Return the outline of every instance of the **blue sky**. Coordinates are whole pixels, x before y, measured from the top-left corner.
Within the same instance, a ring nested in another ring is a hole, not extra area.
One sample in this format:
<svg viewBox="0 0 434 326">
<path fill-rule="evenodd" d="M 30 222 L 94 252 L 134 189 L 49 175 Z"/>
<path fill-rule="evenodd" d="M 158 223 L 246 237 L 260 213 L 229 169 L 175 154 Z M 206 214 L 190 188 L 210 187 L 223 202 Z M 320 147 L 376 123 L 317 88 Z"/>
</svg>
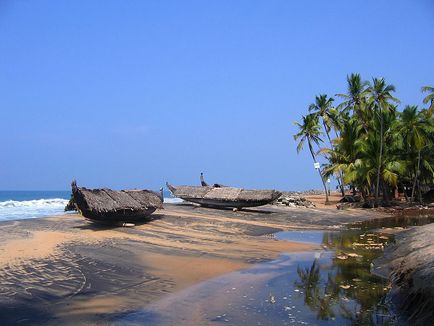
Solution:
<svg viewBox="0 0 434 326">
<path fill-rule="evenodd" d="M 305 189 L 322 187 L 308 152 L 297 155 L 292 135 L 296 132 L 292 122 L 298 120 L 318 93 L 334 94 L 345 91 L 347 74 L 358 71 L 365 78 L 383 76 L 397 87 L 397 95 L 404 104 L 421 104 L 420 86 L 434 84 L 434 2 L 429 0 L 285 1 L 79 1 L 56 0 L 49 1 L 1 0 L 0 5 L 0 189 L 68 189 L 71 178 L 76 177 L 79 184 L 95 187 L 106 186 L 117 188 L 140 187 L 157 188 L 167 180 L 175 184 L 197 184 L 200 171 L 204 171 L 209 181 L 254 188 Z"/>
</svg>

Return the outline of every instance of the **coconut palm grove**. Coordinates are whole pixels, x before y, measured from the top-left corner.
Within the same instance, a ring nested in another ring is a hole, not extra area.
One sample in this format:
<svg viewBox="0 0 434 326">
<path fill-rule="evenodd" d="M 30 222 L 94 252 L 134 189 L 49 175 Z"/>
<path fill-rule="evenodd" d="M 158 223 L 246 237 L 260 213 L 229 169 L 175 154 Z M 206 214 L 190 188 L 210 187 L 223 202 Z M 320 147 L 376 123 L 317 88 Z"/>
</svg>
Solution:
<svg viewBox="0 0 434 326">
<path fill-rule="evenodd" d="M 306 143 L 315 163 L 323 162 L 316 165 L 326 196 L 326 203 L 329 202 L 326 180 L 332 176 L 336 179 L 339 189 L 344 197 L 346 189 L 351 189 L 353 195 L 359 195 L 365 207 L 390 206 L 398 196 L 404 197 L 408 203 L 422 202 L 425 196 L 432 196 L 430 190 L 434 183 L 434 87 L 423 86 L 421 90 L 425 107 L 408 104 L 403 105 L 401 100 L 394 96 L 395 86 L 389 83 L 383 78 L 374 78 L 365 81 L 360 74 L 353 73 L 347 77 L 346 91 L 332 96 L 325 94 L 317 95 L 300 122 L 295 123 L 300 130 L 293 137 L 298 141 L 297 152 L 301 151 Z"/>
</svg>

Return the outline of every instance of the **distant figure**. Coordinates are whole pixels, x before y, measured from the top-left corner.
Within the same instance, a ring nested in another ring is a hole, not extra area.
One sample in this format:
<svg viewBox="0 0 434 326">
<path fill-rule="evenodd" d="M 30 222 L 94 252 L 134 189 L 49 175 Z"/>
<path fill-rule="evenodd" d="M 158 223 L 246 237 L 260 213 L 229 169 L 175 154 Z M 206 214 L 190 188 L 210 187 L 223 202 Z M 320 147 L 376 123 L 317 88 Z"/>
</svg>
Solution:
<svg viewBox="0 0 434 326">
<path fill-rule="evenodd" d="M 202 171 L 200 175 L 201 186 L 204 186 L 205 187 L 209 185 L 205 182 L 204 177 Z"/>
<path fill-rule="evenodd" d="M 202 172 L 200 176 L 201 186 L 205 187 L 209 186 L 209 184 L 205 182 L 203 175 L 203 174 Z M 221 184 L 214 184 L 211 186 L 217 188 L 224 187 L 226 187 Z"/>
</svg>

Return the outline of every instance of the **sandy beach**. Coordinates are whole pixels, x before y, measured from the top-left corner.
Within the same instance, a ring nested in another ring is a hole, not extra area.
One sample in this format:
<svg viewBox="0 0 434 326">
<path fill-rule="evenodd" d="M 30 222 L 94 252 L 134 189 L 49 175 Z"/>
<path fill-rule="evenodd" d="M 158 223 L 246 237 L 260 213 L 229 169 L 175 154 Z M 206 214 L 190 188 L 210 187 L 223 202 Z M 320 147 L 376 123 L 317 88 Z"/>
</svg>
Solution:
<svg viewBox="0 0 434 326">
<path fill-rule="evenodd" d="M 167 295 L 222 274 L 246 268 L 256 263 L 278 258 L 281 253 L 296 252 L 317 249 L 314 245 L 275 240 L 272 234 L 281 230 L 335 230 L 342 224 L 382 216 L 378 212 L 358 211 L 338 211 L 334 209 L 303 209 L 268 206 L 260 208 L 240 211 L 207 209 L 185 204 L 180 205 L 166 204 L 164 208 L 153 215 L 151 221 L 134 227 L 112 227 L 93 224 L 76 214 L 29 220 L 0 223 L 0 268 L 1 286 L 0 309 L 5 323 L 30 323 L 69 324 L 82 323 L 107 324 L 113 315 L 143 308 Z"/>
</svg>

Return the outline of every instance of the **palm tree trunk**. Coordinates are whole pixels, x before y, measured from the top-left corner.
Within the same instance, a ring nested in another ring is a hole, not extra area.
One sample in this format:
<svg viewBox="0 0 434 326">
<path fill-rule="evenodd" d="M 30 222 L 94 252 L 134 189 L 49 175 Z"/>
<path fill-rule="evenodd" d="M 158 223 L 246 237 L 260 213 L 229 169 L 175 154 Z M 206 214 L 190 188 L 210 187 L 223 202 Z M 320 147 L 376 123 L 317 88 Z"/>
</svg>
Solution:
<svg viewBox="0 0 434 326">
<path fill-rule="evenodd" d="M 414 198 L 416 186 L 417 180 L 417 170 L 415 173 L 415 177 L 414 177 L 412 189 L 411 196 L 411 202 L 414 202 Z"/>
<path fill-rule="evenodd" d="M 411 202 L 414 202 L 414 198 L 415 194 L 416 185 L 418 182 L 418 177 L 420 173 L 420 159 L 421 153 L 419 149 L 418 154 L 417 166 L 416 171 L 413 183 L 411 198 Z"/>
<path fill-rule="evenodd" d="M 327 188 L 323 177 L 320 169 L 318 169 L 319 174 L 325 191 L 326 197 L 326 204 L 329 204 L 329 201 Z M 312 145 L 311 145 L 310 141 L 308 141 L 309 149 L 311 154 L 314 161 L 315 162 L 317 162 L 316 159 L 315 155 L 313 151 Z"/>
<path fill-rule="evenodd" d="M 343 177 L 341 171 L 336 179 L 338 183 L 338 185 L 341 191 L 342 197 L 346 196 L 345 195 L 343 184 Z M 330 145 L 331 150 L 333 146 L 331 140 L 329 133 L 327 130 L 324 120 L 323 121 L 324 130 L 326 131 L 326 134 L 330 144 Z"/>
<path fill-rule="evenodd" d="M 418 180 L 418 199 L 420 204 L 422 204 L 422 195 L 420 183 L 420 180 Z"/>
<path fill-rule="evenodd" d="M 346 196 L 345 195 L 345 193 L 343 181 L 343 176 L 342 172 L 339 172 L 339 178 L 336 180 L 338 180 L 338 184 L 341 191 L 342 197 Z"/>
<path fill-rule="evenodd" d="M 390 189 L 386 183 L 382 180 L 381 185 L 383 197 L 383 201 L 384 201 L 386 207 L 390 206 L 390 200 L 389 195 Z"/>
<path fill-rule="evenodd" d="M 322 181 L 323 186 L 325 191 L 326 199 L 326 200 L 325 204 L 329 204 L 329 202 L 328 191 L 323 177 L 320 169 L 318 169 L 319 174 Z"/>
<path fill-rule="evenodd" d="M 323 126 L 325 131 L 330 144 L 330 146 L 332 146 L 331 139 L 329 133 L 329 131 L 328 131 L 325 123 L 323 119 Z"/>
<path fill-rule="evenodd" d="M 363 202 L 366 203 L 367 201 L 367 195 L 366 191 L 362 186 L 361 193 L 363 200 Z"/>
<path fill-rule="evenodd" d="M 375 194 L 375 205 L 378 206 L 379 202 L 379 192 L 380 184 L 381 168 L 382 164 L 383 144 L 383 118 L 382 114 L 381 105 L 379 105 L 380 115 L 380 147 L 378 163 L 377 176 Z"/>
<path fill-rule="evenodd" d="M 416 172 L 413 184 L 411 199 L 412 202 L 414 202 L 414 199 L 416 186 L 417 185 L 419 189 L 420 188 L 420 184 L 418 178 L 419 178 L 420 170 L 420 166 L 421 152 L 419 149 L 418 154 L 417 165 Z M 419 194 L 419 201 L 421 201 L 421 197 Z"/>
<path fill-rule="evenodd" d="M 339 185 L 341 192 L 343 198 L 345 196 L 344 183 L 344 176 L 342 171 L 340 171 L 340 183 Z M 334 129 L 336 137 L 336 138 L 340 138 L 341 136 L 340 137 L 340 132 L 337 132 L 336 129 Z"/>
</svg>

